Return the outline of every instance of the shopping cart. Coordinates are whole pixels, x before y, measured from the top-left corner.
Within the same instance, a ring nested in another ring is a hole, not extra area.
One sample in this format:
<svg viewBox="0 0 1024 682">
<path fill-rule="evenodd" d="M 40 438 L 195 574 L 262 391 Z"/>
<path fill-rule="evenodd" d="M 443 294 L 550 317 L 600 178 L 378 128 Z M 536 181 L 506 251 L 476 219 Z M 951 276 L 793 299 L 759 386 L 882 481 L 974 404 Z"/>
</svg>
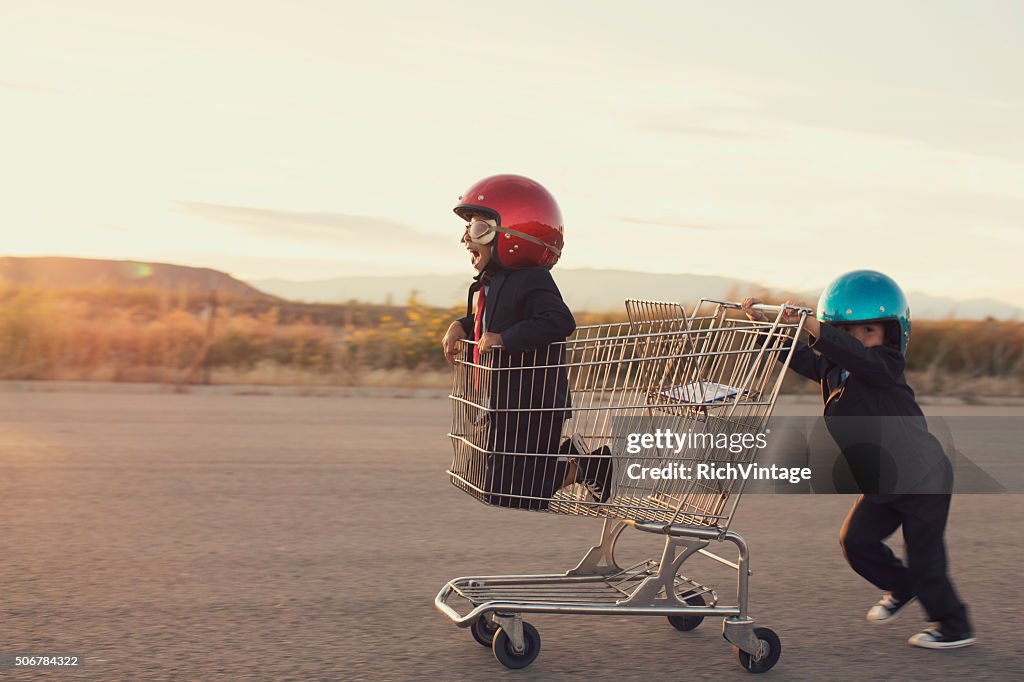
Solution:
<svg viewBox="0 0 1024 682">
<path fill-rule="evenodd" d="M 680 631 L 694 630 L 706 617 L 723 617 L 723 636 L 733 644 L 740 664 L 750 672 L 765 672 L 775 665 L 781 652 L 780 639 L 771 629 L 755 626 L 747 611 L 749 559 L 746 541 L 729 527 L 742 491 L 744 478 L 720 473 L 753 463 L 808 309 L 788 306 L 799 314 L 796 323 L 784 321 L 782 306 L 757 306 L 771 318 L 755 323 L 736 313 L 740 304 L 702 298 L 689 318 L 678 304 L 627 300 L 627 322 L 580 327 L 568 341 L 516 356 L 499 351 L 474 357 L 472 343 L 466 341 L 457 362 L 451 396 L 453 461 L 449 474 L 452 484 L 480 501 L 497 506 L 604 519 L 599 543 L 588 550 L 576 566 L 562 574 L 477 576 L 452 579 L 438 593 L 434 605 L 459 627 L 469 627 L 477 642 L 492 649 L 496 659 L 509 668 L 527 667 L 540 652 L 540 636 L 522 614 L 663 615 Z M 717 591 L 680 573 L 684 562 L 698 553 L 737 571 L 736 604 L 721 604 Z M 662 555 L 625 568 L 616 563 L 615 544 L 626 527 L 665 536 Z M 711 543 L 731 543 L 739 556 L 734 562 L 707 549 Z M 448 602 L 462 601 L 462 614 Z M 668 431 L 684 438 L 671 440 Z"/>
</svg>

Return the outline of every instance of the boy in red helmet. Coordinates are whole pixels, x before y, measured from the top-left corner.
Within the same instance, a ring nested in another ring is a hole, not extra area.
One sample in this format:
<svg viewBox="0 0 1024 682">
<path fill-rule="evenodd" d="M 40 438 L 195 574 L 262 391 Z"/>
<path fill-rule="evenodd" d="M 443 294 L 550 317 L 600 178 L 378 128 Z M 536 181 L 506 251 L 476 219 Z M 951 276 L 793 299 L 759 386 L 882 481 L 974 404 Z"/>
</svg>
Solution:
<svg viewBox="0 0 1024 682">
<path fill-rule="evenodd" d="M 565 364 L 565 340 L 575 329 L 575 322 L 549 272 L 560 256 L 563 230 L 560 211 L 553 197 L 540 184 L 518 175 L 492 176 L 472 186 L 461 198 L 454 211 L 468 223 L 462 238 L 477 274 L 468 294 L 467 315 L 451 324 L 442 342 L 446 358 L 453 364 L 463 339 L 475 339 L 474 364 L 480 364 L 479 356 L 502 349 L 490 365 L 494 368 L 488 396 L 491 410 L 487 436 L 483 486 L 487 503 L 517 508 L 546 509 L 551 496 L 560 488 L 578 482 L 588 487 L 596 499 L 604 503 L 610 497 L 611 458 L 607 456 L 568 459 L 563 455 L 578 454 L 570 441 L 560 444 L 563 424 L 571 415 L 571 400 Z"/>
</svg>

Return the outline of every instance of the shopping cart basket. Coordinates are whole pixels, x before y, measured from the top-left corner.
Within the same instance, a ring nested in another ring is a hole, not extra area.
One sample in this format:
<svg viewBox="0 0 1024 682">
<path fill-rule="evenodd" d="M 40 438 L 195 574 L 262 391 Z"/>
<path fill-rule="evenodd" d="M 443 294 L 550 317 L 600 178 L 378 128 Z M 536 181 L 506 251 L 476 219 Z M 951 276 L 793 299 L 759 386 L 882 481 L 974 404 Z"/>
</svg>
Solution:
<svg viewBox="0 0 1024 682">
<path fill-rule="evenodd" d="M 755 627 L 747 612 L 749 559 L 745 540 L 729 528 L 746 479 L 734 472 L 753 465 L 797 338 L 809 310 L 793 306 L 798 321 L 786 323 L 780 306 L 757 306 L 771 318 L 761 323 L 738 316 L 739 304 L 702 298 L 688 318 L 679 304 L 627 300 L 627 322 L 580 327 L 568 341 L 517 355 L 497 351 L 474 358 L 472 342 L 465 342 L 455 369 L 450 437 L 455 451 L 449 477 L 455 486 L 486 504 L 544 512 L 604 518 L 599 544 L 589 548 L 578 565 L 562 574 L 477 576 L 452 579 L 438 593 L 434 605 L 460 627 L 465 627 L 507 667 L 520 669 L 532 663 L 541 649 L 538 631 L 522 619 L 522 614 L 664 615 L 677 630 L 692 630 L 708 616 L 724 617 L 723 632 L 745 670 L 763 673 L 776 663 L 782 650 L 778 636 L 769 628 Z M 737 570 L 736 604 L 721 604 L 716 591 L 680 573 L 684 562 L 697 553 Z M 615 560 L 616 541 L 626 527 L 666 536 L 661 557 L 623 568 Z M 739 556 L 735 562 L 707 550 L 709 544 L 726 542 L 734 546 Z M 448 601 L 460 599 L 466 606 L 462 615 Z"/>
</svg>

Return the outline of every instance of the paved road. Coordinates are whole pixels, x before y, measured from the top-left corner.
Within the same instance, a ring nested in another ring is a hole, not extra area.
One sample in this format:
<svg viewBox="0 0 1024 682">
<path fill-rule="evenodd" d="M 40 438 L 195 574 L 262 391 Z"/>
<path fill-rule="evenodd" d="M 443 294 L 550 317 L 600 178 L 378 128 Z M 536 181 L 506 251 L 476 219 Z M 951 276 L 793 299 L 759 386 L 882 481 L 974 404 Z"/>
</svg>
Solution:
<svg viewBox="0 0 1024 682">
<path fill-rule="evenodd" d="M 409 679 L 747 679 L 711 620 L 692 633 L 677 633 L 661 618 L 532 617 L 543 637 L 543 652 L 531 668 L 507 672 L 483 649 L 434 610 L 432 599 L 447 578 L 474 573 L 559 571 L 572 565 L 597 534 L 598 522 L 488 508 L 460 494 L 446 482 L 448 404 L 435 392 L 406 398 L 393 391 L 353 391 L 331 397 L 301 396 L 280 390 L 238 395 L 231 389 L 174 394 L 151 387 L 117 388 L 10 384 L 0 386 L 0 652 L 74 653 L 86 656 L 86 669 L 51 672 L 47 679 Z M 920 627 L 920 610 L 890 626 L 868 626 L 862 615 L 878 594 L 844 565 L 836 543 L 836 531 L 852 497 L 748 495 L 742 502 L 734 527 L 749 539 L 752 561 L 752 616 L 781 635 L 785 652 L 770 678 L 792 680 L 917 678 L 1017 679 L 1024 662 L 1017 629 L 1024 508 L 1023 495 L 962 495 L 954 501 L 949 535 L 953 575 L 975 618 L 980 644 L 971 649 L 944 653 L 909 649 L 904 640 Z M 658 551 L 653 539 L 633 531 L 623 543 L 625 560 Z M 705 559 L 693 574 L 727 593 L 733 578 Z M 954 408 L 959 414 L 1023 414 L 1021 408 Z M 789 414 L 813 413 L 813 404 L 785 406 Z M 2 671 L 12 679 L 35 679 L 40 673 Z"/>
</svg>

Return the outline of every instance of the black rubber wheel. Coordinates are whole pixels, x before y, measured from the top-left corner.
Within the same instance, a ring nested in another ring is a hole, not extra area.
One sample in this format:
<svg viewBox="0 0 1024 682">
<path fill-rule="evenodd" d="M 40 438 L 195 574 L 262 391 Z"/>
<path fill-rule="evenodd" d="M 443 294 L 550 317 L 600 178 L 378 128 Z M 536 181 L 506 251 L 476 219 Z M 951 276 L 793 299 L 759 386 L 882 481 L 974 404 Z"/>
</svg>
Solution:
<svg viewBox="0 0 1024 682">
<path fill-rule="evenodd" d="M 683 615 L 675 616 L 671 615 L 666 617 L 670 624 L 676 629 L 680 631 L 689 631 L 694 629 L 702 623 L 705 617 L 701 615 Z M 691 606 L 705 606 L 707 603 L 703 595 L 694 595 L 683 600 Z"/>
<path fill-rule="evenodd" d="M 752 673 L 762 673 L 771 669 L 777 662 L 781 654 L 781 642 L 777 634 L 769 628 L 756 627 L 754 631 L 755 636 L 768 648 L 761 659 L 756 659 L 736 646 L 733 647 L 739 663 L 743 668 Z"/>
<path fill-rule="evenodd" d="M 493 638 L 492 649 L 495 656 L 503 665 L 511 669 L 520 669 L 528 666 L 540 655 L 541 641 L 538 631 L 530 624 L 522 622 L 525 648 L 522 654 L 517 654 L 513 651 L 511 641 L 503 629 L 499 628 Z"/>
<path fill-rule="evenodd" d="M 484 616 L 480 616 L 472 625 L 470 629 L 473 637 L 480 645 L 491 648 L 495 632 L 498 630 L 498 626 Z"/>
</svg>

